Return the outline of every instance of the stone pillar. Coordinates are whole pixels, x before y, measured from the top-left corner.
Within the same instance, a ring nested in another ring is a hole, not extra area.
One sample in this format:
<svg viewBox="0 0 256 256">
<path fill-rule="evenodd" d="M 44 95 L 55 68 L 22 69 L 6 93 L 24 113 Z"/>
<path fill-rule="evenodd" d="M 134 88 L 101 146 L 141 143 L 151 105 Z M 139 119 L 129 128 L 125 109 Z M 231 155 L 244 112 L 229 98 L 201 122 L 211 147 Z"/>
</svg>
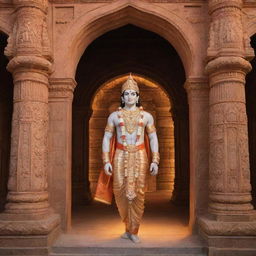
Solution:
<svg viewBox="0 0 256 256">
<path fill-rule="evenodd" d="M 27 252 L 34 255 L 38 253 L 47 254 L 49 244 L 56 233 L 58 229 L 60 220 L 58 215 L 53 213 L 49 206 L 47 186 L 48 154 L 48 145 L 47 141 L 48 131 L 48 76 L 51 71 L 51 67 L 49 45 L 46 26 L 46 21 L 47 1 L 40 1 L 33 0 L 29 1 L 13 1 L 16 8 L 16 21 L 13 29 L 13 33 L 10 37 L 6 53 L 11 59 L 7 67 L 13 76 L 14 85 L 13 109 L 11 143 L 10 170 L 9 174 L 7 203 L 4 212 L 0 216 L 0 245 L 3 254 L 9 255 L 11 249 L 17 254 Z"/>
<path fill-rule="evenodd" d="M 189 225 L 192 230 L 194 230 L 196 221 L 198 216 L 204 212 L 207 208 L 208 198 L 208 154 L 209 150 L 208 141 L 208 114 L 209 94 L 208 83 L 206 78 L 202 77 L 203 78 L 189 78 L 186 82 L 185 87 L 187 91 L 188 96 L 189 110 L 189 146 L 190 179 L 190 190 L 189 194 L 190 198 L 190 221 Z"/>
<path fill-rule="evenodd" d="M 256 249 L 255 237 L 256 233 L 256 226 L 255 215 L 251 201 L 251 192 L 248 147 L 248 140 L 247 119 L 245 105 L 245 91 L 244 87 L 246 74 L 251 68 L 250 63 L 243 58 L 244 54 L 244 46 L 242 24 L 242 0 L 236 0 L 231 1 L 225 0 L 223 1 L 209 0 L 209 11 L 212 19 L 210 33 L 210 39 L 208 51 L 209 61 L 206 67 L 206 71 L 209 76 L 210 89 L 209 102 L 209 144 L 210 148 L 209 157 L 209 215 L 203 217 L 199 220 L 201 233 L 207 239 L 210 249 L 210 255 L 216 255 L 227 251 L 227 246 L 229 254 L 237 252 L 236 248 L 239 248 L 239 253 L 231 255 L 247 255 L 248 247 Z M 238 236 L 251 236 L 245 239 Z"/>
<path fill-rule="evenodd" d="M 71 163 L 72 155 L 72 108 L 73 92 L 76 85 L 75 79 L 67 78 L 50 78 L 49 101 L 49 112 L 50 116 L 49 135 L 49 181 L 50 201 L 56 212 L 60 213 L 62 222 L 61 226 L 63 230 L 68 230 L 71 225 L 71 207 L 72 203 L 71 196 L 71 169 L 72 161 Z"/>
<path fill-rule="evenodd" d="M 188 111 L 183 108 L 179 108 L 175 107 L 172 112 L 173 119 L 174 125 L 174 135 L 175 143 L 174 141 L 175 151 L 175 173 L 174 188 L 171 200 L 174 204 L 188 206 L 189 204 L 189 128 Z"/>
</svg>

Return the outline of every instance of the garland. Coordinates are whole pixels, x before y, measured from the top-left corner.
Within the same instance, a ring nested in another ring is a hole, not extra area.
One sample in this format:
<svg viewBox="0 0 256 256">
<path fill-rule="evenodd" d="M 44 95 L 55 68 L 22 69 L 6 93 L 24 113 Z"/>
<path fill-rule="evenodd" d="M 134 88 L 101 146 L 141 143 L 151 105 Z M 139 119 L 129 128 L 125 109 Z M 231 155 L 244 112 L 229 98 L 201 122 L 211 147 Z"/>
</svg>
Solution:
<svg viewBox="0 0 256 256">
<path fill-rule="evenodd" d="M 122 113 L 122 108 L 120 107 L 119 106 L 118 111 L 119 126 L 121 130 L 121 138 L 124 146 L 127 146 L 126 135 L 126 129 Z M 136 135 L 136 143 L 138 142 L 142 133 L 143 129 L 143 124 L 144 126 L 143 119 L 144 115 L 143 111 L 143 107 L 140 107 L 140 118 L 138 122 L 137 130 Z"/>
</svg>

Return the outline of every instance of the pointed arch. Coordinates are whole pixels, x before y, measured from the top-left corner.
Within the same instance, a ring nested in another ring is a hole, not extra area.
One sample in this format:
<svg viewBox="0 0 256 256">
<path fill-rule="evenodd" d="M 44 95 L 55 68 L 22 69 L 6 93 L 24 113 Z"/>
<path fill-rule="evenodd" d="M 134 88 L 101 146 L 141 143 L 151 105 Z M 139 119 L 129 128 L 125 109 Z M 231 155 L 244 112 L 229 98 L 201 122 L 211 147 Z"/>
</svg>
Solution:
<svg viewBox="0 0 256 256">
<path fill-rule="evenodd" d="M 156 33 L 164 38 L 171 43 L 181 57 L 187 76 L 193 74 L 193 69 L 196 69 L 194 64 L 194 48 L 196 37 L 194 37 L 192 32 L 188 38 L 186 31 L 194 31 L 191 25 L 172 12 L 156 5 L 153 6 L 146 3 L 130 0 L 120 0 L 103 6 L 86 13 L 69 25 L 66 32 L 56 41 L 56 46 L 55 70 L 53 77 L 74 77 L 79 60 L 87 46 L 94 40 L 101 35 L 109 31 L 123 26 L 127 24 L 131 24 Z M 63 65 L 63 63 L 67 63 L 67 65 Z"/>
</svg>

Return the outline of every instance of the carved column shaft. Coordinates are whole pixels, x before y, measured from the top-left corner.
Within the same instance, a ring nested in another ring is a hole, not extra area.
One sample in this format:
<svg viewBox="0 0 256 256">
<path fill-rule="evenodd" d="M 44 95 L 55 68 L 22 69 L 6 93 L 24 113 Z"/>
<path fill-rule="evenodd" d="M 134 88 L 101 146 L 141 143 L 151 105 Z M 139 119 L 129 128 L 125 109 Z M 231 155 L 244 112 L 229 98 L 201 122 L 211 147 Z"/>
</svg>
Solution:
<svg viewBox="0 0 256 256">
<path fill-rule="evenodd" d="M 250 203 L 251 199 L 251 192 L 249 165 L 248 144 L 247 118 L 245 104 L 245 93 L 244 86 L 246 73 L 250 70 L 250 63 L 239 57 L 220 57 L 208 63 L 207 68 L 210 79 L 210 144 L 210 196 L 209 211 L 220 218 L 225 215 L 243 215 L 253 208 Z"/>
<path fill-rule="evenodd" d="M 23 212 L 39 212 L 47 210 L 48 206 L 47 179 L 47 143 L 48 121 L 48 73 L 42 70 L 51 64 L 47 61 L 39 58 L 21 57 L 16 57 L 9 62 L 8 69 L 13 73 L 14 81 L 14 100 L 12 124 L 11 155 L 8 187 L 9 191 L 7 199 L 6 212 L 16 213 Z M 41 66 L 41 70 L 37 69 L 33 69 L 29 67 L 33 59 L 34 65 Z"/>
</svg>

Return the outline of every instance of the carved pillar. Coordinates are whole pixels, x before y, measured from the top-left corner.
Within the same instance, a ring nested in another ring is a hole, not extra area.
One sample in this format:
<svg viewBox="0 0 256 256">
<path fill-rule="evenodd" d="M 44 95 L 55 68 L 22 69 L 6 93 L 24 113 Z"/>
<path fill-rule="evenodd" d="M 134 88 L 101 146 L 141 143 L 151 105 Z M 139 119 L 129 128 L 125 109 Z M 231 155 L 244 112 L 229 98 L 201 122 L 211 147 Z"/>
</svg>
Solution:
<svg viewBox="0 0 256 256">
<path fill-rule="evenodd" d="M 189 194 L 190 198 L 190 225 L 191 229 L 194 229 L 194 225 L 198 216 L 204 212 L 207 208 L 208 198 L 208 153 L 209 149 L 208 142 L 208 114 L 209 94 L 208 83 L 206 79 L 202 77 L 203 78 L 189 78 L 186 82 L 185 87 L 187 91 L 188 96 L 189 110 L 189 140 L 190 178 L 190 190 Z"/>
<path fill-rule="evenodd" d="M 209 211 L 216 216 L 217 219 L 225 219 L 234 216 L 245 216 L 251 213 L 252 205 L 250 204 L 251 198 L 251 192 L 249 165 L 248 145 L 247 124 L 247 120 L 245 106 L 245 94 L 244 89 L 245 75 L 250 69 L 250 63 L 239 57 L 219 57 L 209 63 L 207 67 L 210 77 L 210 84 L 211 88 L 210 93 L 210 196 Z"/>
<path fill-rule="evenodd" d="M 49 146 L 50 150 L 49 159 L 49 181 L 50 201 L 55 210 L 61 215 L 62 225 L 62 229 L 66 230 L 70 228 L 71 224 L 71 206 L 72 202 L 71 197 L 71 182 L 72 136 L 72 108 L 73 92 L 76 85 L 75 79 L 67 78 L 50 78 L 49 97 L 49 112 L 50 116 L 49 135 Z"/>
<path fill-rule="evenodd" d="M 210 89 L 209 102 L 209 144 L 210 148 L 209 157 L 209 215 L 200 219 L 201 232 L 209 242 L 211 255 L 215 255 L 221 251 L 226 250 L 222 247 L 230 247 L 231 242 L 233 247 L 239 247 L 239 249 L 247 247 L 255 248 L 255 240 L 249 247 L 249 239 L 240 243 L 238 235 L 256 235 L 256 228 L 255 215 L 251 202 L 251 192 L 248 147 L 248 142 L 247 119 L 245 105 L 245 91 L 244 87 L 246 74 L 251 68 L 250 63 L 243 58 L 244 54 L 244 47 L 241 12 L 242 4 L 242 0 L 224 1 L 211 0 L 209 3 L 209 10 L 212 18 L 210 34 L 210 41 L 207 55 L 211 58 L 206 67 L 206 71 L 209 76 Z M 217 243 L 218 236 L 234 236 L 232 237 L 224 237 L 221 243 Z M 241 251 L 239 255 L 244 255 Z M 250 237 L 251 242 L 254 240 Z M 229 253 L 233 252 L 232 248 Z"/>
<path fill-rule="evenodd" d="M 175 204 L 187 206 L 189 205 L 189 128 L 188 111 L 183 108 L 174 108 L 172 112 L 173 119 L 174 123 L 175 155 L 175 173 L 174 188 L 171 201 Z"/>
<path fill-rule="evenodd" d="M 49 206 L 47 186 L 47 179 L 48 161 L 47 157 L 48 149 L 48 77 L 51 70 L 50 54 L 45 19 L 46 19 L 47 1 L 13 1 L 16 8 L 16 21 L 14 25 L 13 32 L 9 39 L 9 43 L 5 52 L 11 59 L 7 67 L 13 76 L 14 84 L 13 109 L 11 144 L 10 169 L 8 185 L 8 191 L 7 202 L 4 213 L 0 215 L 0 241 L 4 241 L 0 246 L 7 247 L 12 247 L 18 254 L 19 250 L 24 251 L 24 247 L 30 247 L 25 250 L 31 251 L 33 246 L 45 253 L 54 232 L 58 229 L 59 223 L 59 215 L 53 213 Z M 26 242 L 24 236 L 36 236 Z M 4 248 L 6 252 L 8 255 L 8 248 Z"/>
</svg>

